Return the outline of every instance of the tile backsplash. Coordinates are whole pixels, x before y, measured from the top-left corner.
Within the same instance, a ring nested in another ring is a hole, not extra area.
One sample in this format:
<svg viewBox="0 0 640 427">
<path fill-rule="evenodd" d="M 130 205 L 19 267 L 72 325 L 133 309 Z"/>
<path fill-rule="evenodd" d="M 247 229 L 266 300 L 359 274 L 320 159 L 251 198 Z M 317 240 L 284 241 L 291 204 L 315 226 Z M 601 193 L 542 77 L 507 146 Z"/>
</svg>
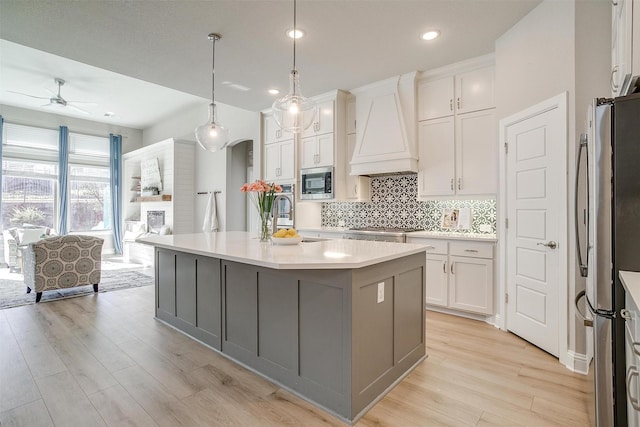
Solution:
<svg viewBox="0 0 640 427">
<path fill-rule="evenodd" d="M 431 231 L 454 231 L 441 228 L 442 211 L 446 209 L 471 208 L 472 222 L 470 232 L 481 233 L 479 226 L 487 223 L 491 228 L 491 233 L 496 234 L 496 200 L 445 200 L 417 201 L 417 174 L 399 175 L 375 177 L 371 179 L 371 202 L 328 202 L 322 203 L 322 227 L 365 227 L 369 226 L 390 227 L 406 227 L 421 228 Z"/>
</svg>

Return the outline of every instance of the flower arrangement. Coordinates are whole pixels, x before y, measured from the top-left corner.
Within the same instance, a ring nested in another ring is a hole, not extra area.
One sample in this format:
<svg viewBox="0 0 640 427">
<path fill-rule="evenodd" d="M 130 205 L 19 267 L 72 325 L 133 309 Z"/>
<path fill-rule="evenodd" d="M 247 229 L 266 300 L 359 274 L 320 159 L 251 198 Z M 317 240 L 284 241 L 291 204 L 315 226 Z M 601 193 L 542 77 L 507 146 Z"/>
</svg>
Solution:
<svg viewBox="0 0 640 427">
<path fill-rule="evenodd" d="M 282 187 L 274 183 L 268 183 L 263 180 L 257 180 L 251 184 L 245 183 L 239 190 L 244 193 L 248 193 L 252 202 L 257 208 L 261 223 L 260 232 L 260 241 L 268 241 L 270 236 L 269 225 L 269 218 L 277 192 L 278 193 L 282 192 Z"/>
</svg>

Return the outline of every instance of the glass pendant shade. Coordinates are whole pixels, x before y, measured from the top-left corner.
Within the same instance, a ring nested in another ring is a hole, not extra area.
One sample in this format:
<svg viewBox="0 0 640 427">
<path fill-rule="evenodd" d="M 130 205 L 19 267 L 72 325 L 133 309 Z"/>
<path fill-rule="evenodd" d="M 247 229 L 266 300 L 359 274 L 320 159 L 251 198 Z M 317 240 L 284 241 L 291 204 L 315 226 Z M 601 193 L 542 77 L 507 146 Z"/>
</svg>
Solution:
<svg viewBox="0 0 640 427">
<path fill-rule="evenodd" d="M 215 100 L 214 94 L 215 92 L 215 43 L 221 38 L 220 34 L 214 33 L 209 33 L 208 38 L 212 43 L 212 71 L 211 102 L 209 105 L 209 116 L 207 122 L 195 129 L 196 140 L 202 148 L 208 151 L 213 152 L 219 151 L 225 148 L 229 138 L 229 130 L 220 123 L 217 119 Z"/>
<path fill-rule="evenodd" d="M 214 103 L 209 104 L 209 117 L 207 122 L 195 129 L 196 139 L 200 146 L 207 151 L 215 152 L 224 149 L 228 141 L 229 135 L 229 130 L 217 121 L 216 112 L 216 107 Z"/>
<path fill-rule="evenodd" d="M 298 73 L 295 69 L 291 71 L 289 78 L 290 82 L 289 93 L 272 104 L 272 110 L 275 121 L 283 131 L 291 133 L 299 133 L 310 127 L 315 120 L 316 116 L 316 103 L 312 100 L 303 96 L 300 92 L 299 79 Z"/>
</svg>

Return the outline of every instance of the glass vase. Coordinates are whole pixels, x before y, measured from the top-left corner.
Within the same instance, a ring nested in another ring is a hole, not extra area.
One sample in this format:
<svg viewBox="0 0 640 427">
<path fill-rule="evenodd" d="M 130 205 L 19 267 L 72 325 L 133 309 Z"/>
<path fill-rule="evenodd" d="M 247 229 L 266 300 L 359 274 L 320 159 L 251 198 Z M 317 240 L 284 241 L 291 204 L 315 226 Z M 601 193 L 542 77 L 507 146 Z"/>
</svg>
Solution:
<svg viewBox="0 0 640 427">
<path fill-rule="evenodd" d="M 259 238 L 261 242 L 269 242 L 271 239 L 271 227 L 270 212 L 261 212 L 260 215 L 259 234 Z"/>
</svg>

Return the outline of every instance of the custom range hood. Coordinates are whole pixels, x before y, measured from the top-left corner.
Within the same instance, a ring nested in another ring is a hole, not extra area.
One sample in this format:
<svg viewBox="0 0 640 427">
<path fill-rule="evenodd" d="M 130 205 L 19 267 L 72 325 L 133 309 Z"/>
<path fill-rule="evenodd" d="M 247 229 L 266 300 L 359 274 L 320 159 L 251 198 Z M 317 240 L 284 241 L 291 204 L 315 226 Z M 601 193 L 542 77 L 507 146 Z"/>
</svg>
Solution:
<svg viewBox="0 0 640 427">
<path fill-rule="evenodd" d="M 418 172 L 418 160 L 416 138 L 416 72 L 412 72 L 378 82 L 351 91 L 356 97 L 356 117 L 357 125 L 355 146 L 350 165 L 350 175 L 360 175 L 371 176 Z"/>
</svg>

